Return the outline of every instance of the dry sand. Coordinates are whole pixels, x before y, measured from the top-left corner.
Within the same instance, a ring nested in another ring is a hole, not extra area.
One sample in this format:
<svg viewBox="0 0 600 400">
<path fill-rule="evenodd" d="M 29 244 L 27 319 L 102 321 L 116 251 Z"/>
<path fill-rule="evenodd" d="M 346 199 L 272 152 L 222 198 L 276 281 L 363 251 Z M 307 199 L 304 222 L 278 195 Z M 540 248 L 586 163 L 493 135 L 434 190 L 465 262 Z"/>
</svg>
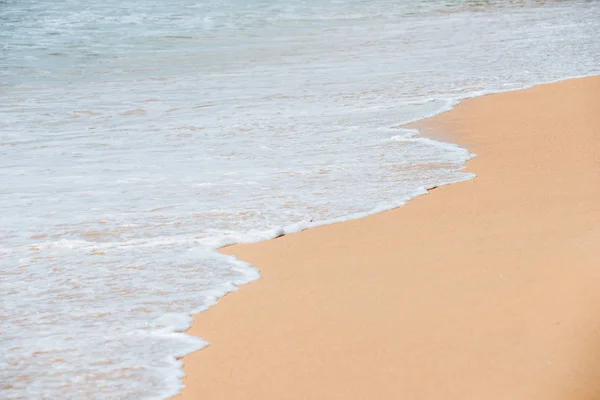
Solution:
<svg viewBox="0 0 600 400">
<path fill-rule="evenodd" d="M 220 300 L 217 306 L 196 316 L 190 333 L 207 339 L 211 344 L 207 348 L 184 358 L 187 386 L 178 399 L 543 399 L 600 399 L 600 77 L 568 81 L 463 101 L 455 110 L 417 124 L 427 136 L 448 137 L 479 155 L 467 167 L 478 175 L 475 180 L 438 188 L 398 209 L 362 219 L 314 229 L 257 244 L 233 246 L 222 250 L 258 266 L 263 278 Z"/>
</svg>

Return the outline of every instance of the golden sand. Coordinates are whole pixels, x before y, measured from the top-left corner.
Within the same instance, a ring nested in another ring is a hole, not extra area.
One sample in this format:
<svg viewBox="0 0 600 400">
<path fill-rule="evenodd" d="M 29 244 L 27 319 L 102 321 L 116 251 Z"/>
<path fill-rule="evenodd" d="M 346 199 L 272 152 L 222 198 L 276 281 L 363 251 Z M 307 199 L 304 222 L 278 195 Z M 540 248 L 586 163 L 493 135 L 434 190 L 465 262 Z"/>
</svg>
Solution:
<svg viewBox="0 0 600 400">
<path fill-rule="evenodd" d="M 196 316 L 190 333 L 207 339 L 211 346 L 184 358 L 187 385 L 179 399 L 429 399 L 506 399 L 600 399 L 600 77 L 593 77 L 540 86 L 531 89 L 466 100 L 454 110 L 415 125 L 427 136 L 448 137 L 478 155 L 467 167 L 478 175 L 475 180 L 439 188 L 399 209 L 357 220 L 318 228 L 256 244 L 231 246 L 222 250 L 258 267 L 263 278 L 220 300 L 217 306 Z"/>
</svg>

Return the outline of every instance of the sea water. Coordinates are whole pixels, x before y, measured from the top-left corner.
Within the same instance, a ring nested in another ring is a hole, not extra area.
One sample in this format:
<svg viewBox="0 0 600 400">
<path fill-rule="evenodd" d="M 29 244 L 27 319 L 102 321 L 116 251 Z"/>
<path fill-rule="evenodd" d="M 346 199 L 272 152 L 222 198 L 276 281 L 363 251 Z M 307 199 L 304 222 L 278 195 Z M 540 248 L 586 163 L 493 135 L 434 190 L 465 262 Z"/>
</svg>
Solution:
<svg viewBox="0 0 600 400">
<path fill-rule="evenodd" d="M 0 250 L 2 307 L 0 392 L 3 399 L 161 399 L 174 394 L 181 388 L 179 357 L 206 345 L 201 339 L 181 334 L 190 324 L 190 316 L 216 303 L 217 298 L 260 276 L 255 268 L 215 250 L 226 244 L 263 240 L 321 224 L 348 219 L 399 206 L 430 187 L 470 179 L 461 169 L 472 154 L 460 147 L 416 136 L 398 125 L 447 110 L 463 98 L 600 72 L 600 1 L 574 1 L 210 0 L 103 0 L 1 0 L 0 9 Z"/>
</svg>

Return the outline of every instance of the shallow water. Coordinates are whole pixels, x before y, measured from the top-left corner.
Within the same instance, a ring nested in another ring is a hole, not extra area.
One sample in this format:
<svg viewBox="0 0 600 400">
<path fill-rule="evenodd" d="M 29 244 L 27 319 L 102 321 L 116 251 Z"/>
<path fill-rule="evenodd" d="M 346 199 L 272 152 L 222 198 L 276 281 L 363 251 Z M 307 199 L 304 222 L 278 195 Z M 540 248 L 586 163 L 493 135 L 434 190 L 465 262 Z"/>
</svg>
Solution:
<svg viewBox="0 0 600 400">
<path fill-rule="evenodd" d="M 79 0 L 9 0 L 0 2 L 0 256 L 3 300 L 2 345 L 8 356 L 0 362 L 1 397 L 9 399 L 54 398 L 163 398 L 178 391 L 181 372 L 175 358 L 202 347 L 205 342 L 179 333 L 189 325 L 189 315 L 214 304 L 218 297 L 259 276 L 254 268 L 213 251 L 224 244 L 261 240 L 319 224 L 356 217 L 402 204 L 429 187 L 473 178 L 460 170 L 471 156 L 465 149 L 419 137 L 397 126 L 449 109 L 461 98 L 600 72 L 600 2 L 406 1 L 239 1 L 154 0 L 87 2 Z"/>
</svg>

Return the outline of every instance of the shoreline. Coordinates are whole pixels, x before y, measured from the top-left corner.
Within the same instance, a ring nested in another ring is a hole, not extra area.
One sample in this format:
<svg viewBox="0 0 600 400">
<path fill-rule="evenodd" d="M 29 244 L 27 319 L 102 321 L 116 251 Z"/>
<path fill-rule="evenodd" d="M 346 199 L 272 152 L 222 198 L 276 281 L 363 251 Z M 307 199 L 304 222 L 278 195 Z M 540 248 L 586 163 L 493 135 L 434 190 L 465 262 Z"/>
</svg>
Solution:
<svg viewBox="0 0 600 400">
<path fill-rule="evenodd" d="M 420 129 L 422 137 L 450 136 L 479 157 L 469 160 L 467 167 L 478 175 L 477 179 L 436 188 L 434 196 L 420 196 L 401 207 L 364 218 L 318 227 L 264 242 L 226 247 L 220 251 L 251 263 L 261 270 L 261 279 L 244 288 L 242 295 L 229 295 L 219 301 L 220 306 L 197 315 L 189 333 L 205 338 L 211 346 L 183 358 L 186 387 L 177 399 L 216 398 L 338 398 L 393 397 L 403 392 L 408 398 L 468 398 L 468 392 L 484 398 L 507 398 L 501 388 L 512 390 L 512 398 L 551 397 L 559 392 L 547 389 L 567 372 L 556 366 L 582 349 L 554 351 L 553 368 L 532 365 L 532 360 L 545 354 L 535 340 L 541 334 L 549 345 L 563 346 L 566 326 L 579 326 L 578 336 L 600 327 L 600 312 L 589 317 L 576 310 L 583 292 L 598 301 L 599 274 L 586 268 L 600 253 L 589 247 L 600 239 L 599 229 L 594 227 L 600 213 L 590 200 L 600 195 L 600 189 L 594 186 L 595 163 L 593 134 L 584 135 L 583 146 L 567 142 L 567 134 L 551 136 L 553 144 L 545 144 L 540 129 L 551 132 L 556 126 L 581 133 L 580 125 L 597 129 L 599 123 L 590 114 L 599 108 L 600 77 L 587 77 L 462 100 L 453 110 L 406 126 Z M 554 263 L 557 257 L 540 259 L 539 248 L 556 253 L 560 260 L 582 259 L 583 277 L 572 277 Z M 569 370 L 571 388 L 589 388 L 600 396 L 600 388 L 581 384 L 582 374 Z M 540 328 L 557 316 L 578 323 L 553 325 L 552 336 Z M 558 289 L 564 303 L 551 307 L 543 302 L 544 296 L 555 296 L 548 288 Z M 593 376 L 600 377 L 600 364 L 583 356 Z M 528 383 L 523 376 L 544 375 L 547 394 L 536 379 Z M 571 146 L 589 156 L 582 160 L 563 150 Z M 503 137 L 505 131 L 524 130 L 514 141 Z M 523 311 L 507 293 L 507 287 L 527 306 Z M 556 173 L 561 186 L 553 189 L 547 173 Z M 555 165 L 544 165 L 544 160 L 562 160 L 560 174 Z M 572 201 L 587 218 L 568 212 Z M 509 260 L 520 268 L 502 268 L 498 262 Z M 559 235 L 550 222 L 561 224 L 567 234 Z M 591 170 L 576 174 L 584 161 Z M 538 278 L 551 265 L 551 277 Z M 476 337 L 486 337 L 485 343 L 472 343 Z M 525 355 L 519 364 L 515 348 Z M 484 289 L 491 290 L 498 298 L 492 299 Z M 544 290 L 532 284 L 543 280 Z M 580 196 L 572 200 L 567 194 L 576 192 Z M 564 240 L 578 245 L 564 248 Z M 496 240 L 486 230 L 495 228 Z M 575 99 L 579 109 L 564 98 Z M 469 243 L 469 249 L 453 249 L 457 247 Z M 486 360 L 478 358 L 478 352 L 487 354 Z M 600 351 L 600 333 L 595 343 Z M 437 385 L 425 384 L 433 378 Z M 524 341 L 532 346 L 515 345 Z M 483 218 L 489 227 L 480 226 Z"/>
</svg>

